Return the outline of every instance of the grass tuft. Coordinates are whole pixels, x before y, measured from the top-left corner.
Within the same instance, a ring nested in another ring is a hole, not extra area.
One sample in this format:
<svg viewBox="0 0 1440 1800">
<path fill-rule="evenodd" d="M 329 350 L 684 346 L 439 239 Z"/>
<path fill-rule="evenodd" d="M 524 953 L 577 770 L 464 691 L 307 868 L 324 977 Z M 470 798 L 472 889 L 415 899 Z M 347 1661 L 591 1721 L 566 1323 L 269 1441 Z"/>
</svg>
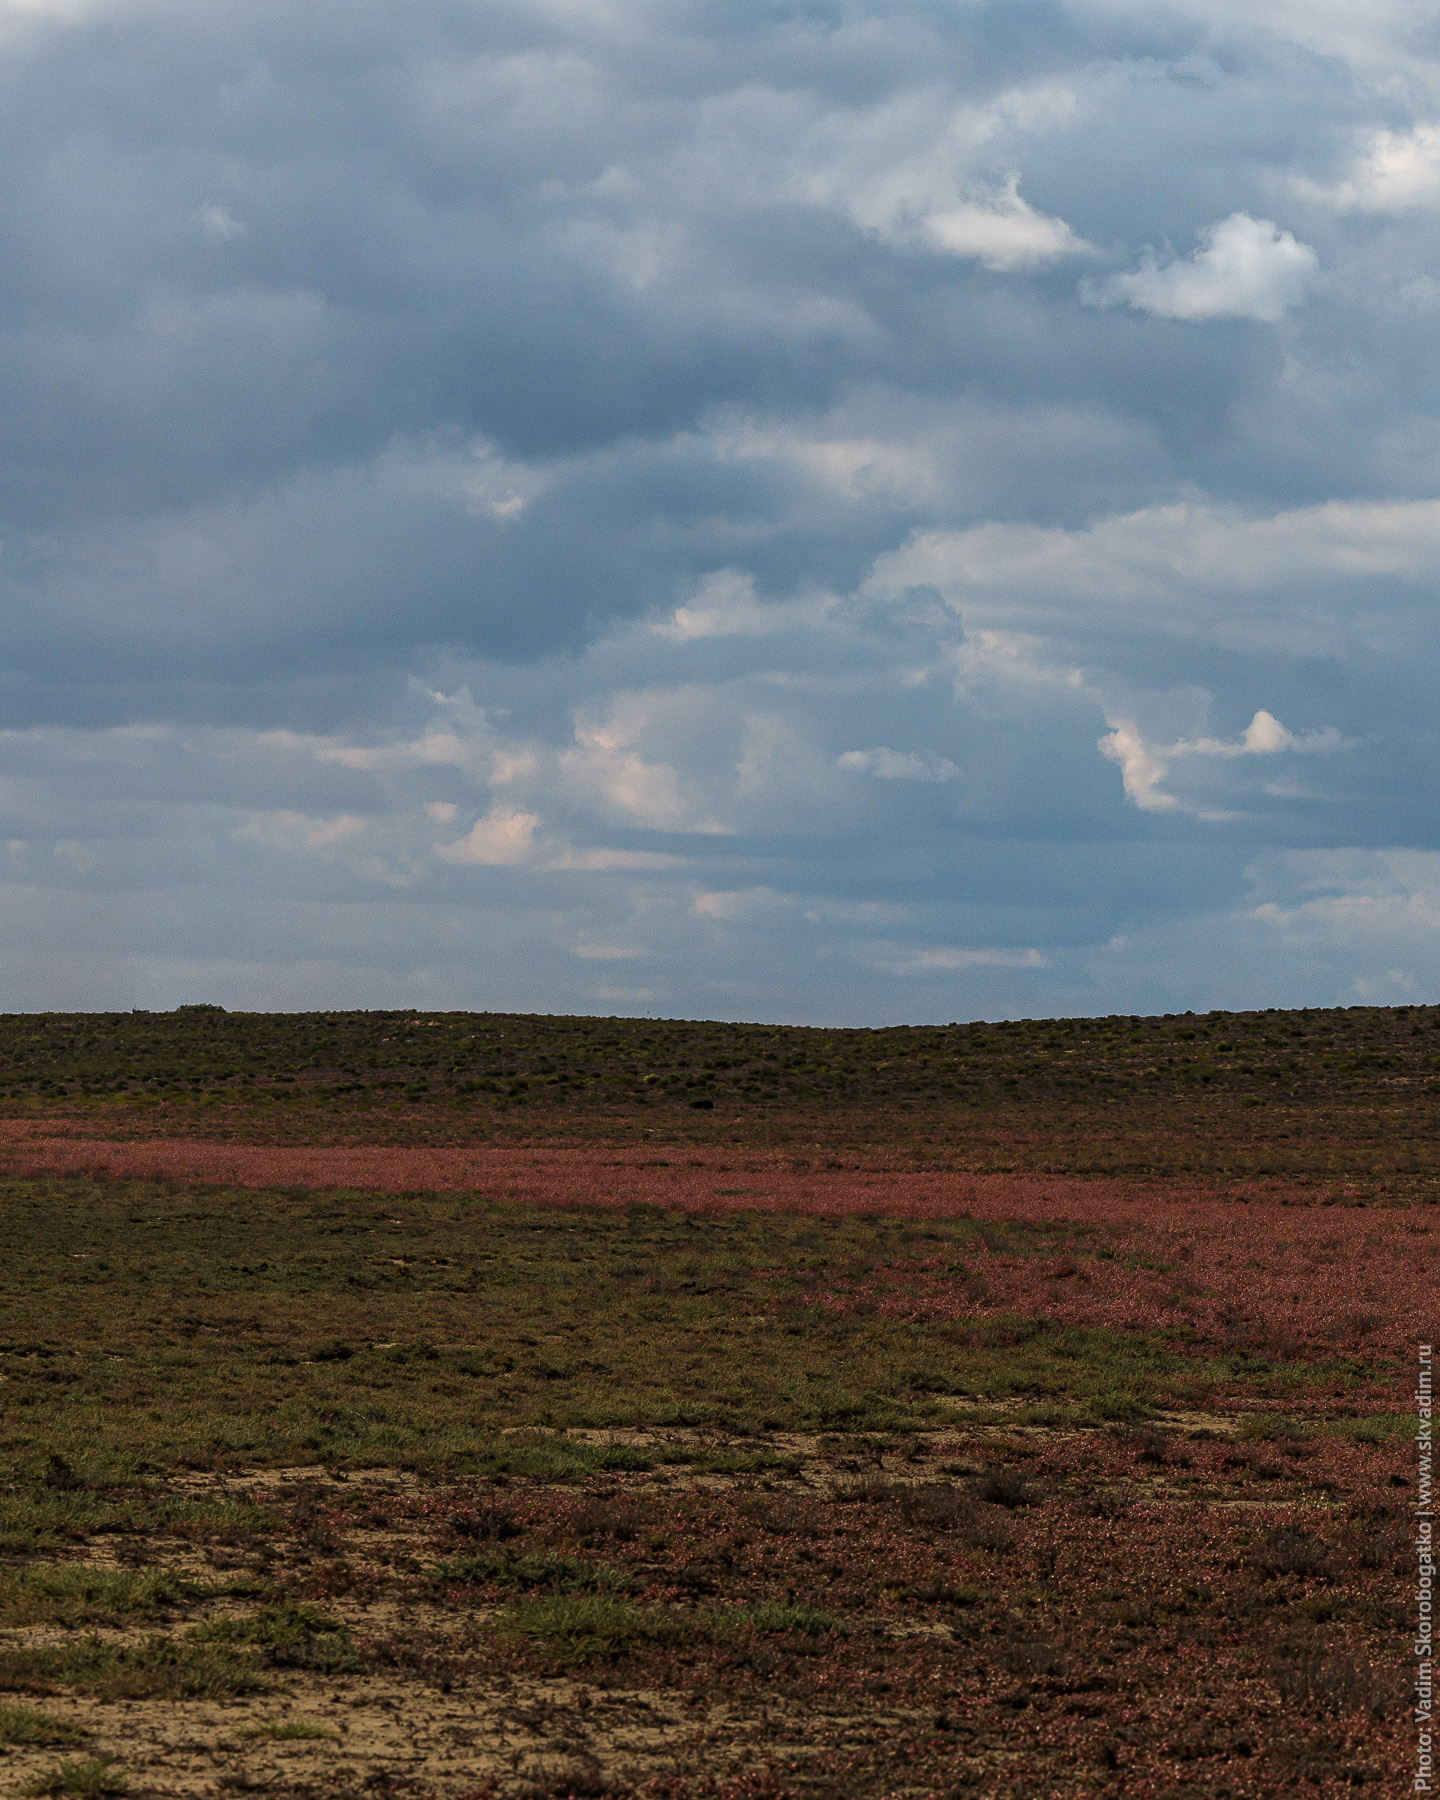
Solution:
<svg viewBox="0 0 1440 1800">
<path fill-rule="evenodd" d="M 245 1740 L 302 1741 L 335 1739 L 339 1734 L 333 1730 L 306 1720 L 292 1719 L 280 1723 L 263 1725 L 243 1731 L 240 1735 Z"/>
<path fill-rule="evenodd" d="M 676 1644 L 691 1638 L 707 1637 L 706 1624 L 669 1609 L 638 1606 L 606 1596 L 566 1596 L 523 1601 L 510 1608 L 500 1623 L 503 1630 L 538 1642 L 568 1663 L 616 1657 L 641 1646 Z"/>
<path fill-rule="evenodd" d="M 103 1796 L 123 1795 L 129 1792 L 128 1782 L 112 1757 L 100 1756 L 86 1761 L 69 1761 L 32 1779 L 21 1791 L 30 1796 L 74 1796 L 78 1800 L 99 1800 Z"/>
<path fill-rule="evenodd" d="M 136 1615 L 152 1616 L 185 1599 L 204 1592 L 199 1583 L 156 1570 L 134 1571 L 92 1568 L 84 1564 L 33 1565 L 0 1577 L 0 1621 L 7 1625 L 51 1623 L 69 1626 L 107 1622 Z"/>
<path fill-rule="evenodd" d="M 73 1745 L 83 1743 L 90 1734 L 70 1722 L 36 1708 L 14 1703 L 0 1705 L 0 1745 Z"/>
<path fill-rule="evenodd" d="M 24 1648 L 0 1650 L 0 1687 L 11 1691 L 47 1694 L 69 1685 L 104 1700 L 213 1698 L 262 1690 L 267 1686 L 251 1659 L 221 1650 L 153 1638 L 138 1646 L 113 1644 L 91 1634 L 76 1644 L 53 1648 Z"/>
<path fill-rule="evenodd" d="M 329 1674 L 361 1672 L 363 1666 L 355 1651 L 350 1632 L 341 1623 L 308 1604 L 300 1603 L 262 1610 L 246 1617 L 215 1620 L 193 1628 L 190 1635 L 195 1642 L 256 1645 L 264 1651 L 269 1662 L 276 1667 L 308 1669 Z"/>
</svg>

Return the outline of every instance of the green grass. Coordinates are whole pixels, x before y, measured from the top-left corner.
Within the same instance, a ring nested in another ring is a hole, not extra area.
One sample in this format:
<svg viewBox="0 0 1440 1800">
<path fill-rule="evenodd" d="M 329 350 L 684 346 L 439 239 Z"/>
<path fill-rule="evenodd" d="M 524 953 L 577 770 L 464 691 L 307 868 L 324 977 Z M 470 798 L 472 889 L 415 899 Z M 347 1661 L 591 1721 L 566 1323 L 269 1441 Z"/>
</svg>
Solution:
<svg viewBox="0 0 1440 1800">
<path fill-rule="evenodd" d="M 102 1756 L 84 1761 L 63 1762 L 55 1769 L 37 1776 L 27 1783 L 21 1791 L 30 1796 L 73 1796 L 77 1800 L 100 1800 L 104 1796 L 119 1796 L 129 1792 L 128 1783 L 112 1757 Z"/>
<path fill-rule="evenodd" d="M 26 1480 L 0 1485 L 0 1554 L 26 1556 L 82 1542 L 99 1534 L 167 1533 L 199 1542 L 239 1541 L 274 1528 L 274 1514 L 270 1509 L 242 1501 L 189 1496 L 165 1492 L 148 1483 L 148 1477 L 172 1461 L 134 1455 L 116 1433 L 108 1448 L 71 1440 L 71 1451 L 84 1466 L 84 1475 L 73 1475 L 76 1485 L 58 1491 L 33 1456 Z"/>
<path fill-rule="evenodd" d="M 683 1644 L 687 1639 L 704 1640 L 709 1636 L 707 1621 L 670 1608 L 638 1606 L 616 1598 L 597 1596 L 556 1596 L 523 1601 L 512 1606 L 498 1623 L 501 1631 L 536 1642 L 565 1662 L 581 1662 L 618 1656 L 644 1646 Z"/>
<path fill-rule="evenodd" d="M 179 1643 L 156 1637 L 141 1645 L 117 1645 L 92 1635 L 60 1647 L 0 1647 L 0 1690 L 45 1694 L 71 1687 L 106 1701 L 124 1700 L 213 1698 L 259 1691 L 267 1685 L 251 1658 L 211 1646 Z"/>
<path fill-rule="evenodd" d="M 828 1611 L 802 1603 L 773 1601 L 752 1603 L 729 1609 L 720 1616 L 721 1628 L 737 1628 L 763 1634 L 796 1633 L 811 1637 L 830 1634 L 849 1635 L 851 1628 L 847 1621 Z"/>
<path fill-rule="evenodd" d="M 682 1461 L 761 1473 L 785 1465 L 765 1444 L 767 1428 L 896 1432 L 949 1419 L 948 1395 L 1020 1401 L 1084 1423 L 1142 1417 L 1163 1398 L 1202 1398 L 1217 1382 L 1241 1379 L 1257 1395 L 1283 1395 L 1346 1376 L 1345 1364 L 1264 1365 L 1196 1356 L 1144 1334 L 1058 1327 L 1043 1319 L 910 1323 L 879 1310 L 888 1293 L 904 1295 L 907 1261 L 966 1262 L 991 1242 L 1005 1255 L 1090 1255 L 1104 1235 L 1060 1226 L 982 1227 L 968 1220 L 821 1219 L 764 1213 L 699 1216 L 650 1207 L 534 1209 L 460 1197 L 234 1191 L 175 1193 L 144 1183 L 0 1182 L 1 1297 L 8 1326 L 0 1350 L 7 1405 L 0 1426 L 0 1550 L 29 1555 L 108 1531 L 149 1529 L 218 1542 L 254 1540 L 275 1517 L 253 1501 L 161 1492 L 160 1479 L 174 1467 L 394 1466 L 561 1481 Z M 568 1429 L 636 1425 L 723 1430 L 750 1440 L 717 1453 L 683 1443 L 639 1447 L 567 1439 Z M 817 1305 L 819 1295 L 855 1296 L 850 1311 Z M 346 1355 L 309 1356 L 316 1344 L 344 1345 Z"/>
<path fill-rule="evenodd" d="M 208 1644 L 241 1644 L 259 1647 L 270 1665 L 280 1668 L 300 1668 L 328 1674 L 359 1672 L 363 1668 L 347 1628 L 315 1607 L 301 1603 L 265 1609 L 248 1616 L 213 1620 L 192 1628 L 189 1636 L 194 1642 Z"/>
<path fill-rule="evenodd" d="M 78 1564 L 33 1564 L 15 1571 L 0 1571 L 0 1625 L 15 1626 L 44 1623 L 71 1626 L 154 1617 L 203 1592 L 201 1585 L 185 1578 L 153 1570 L 135 1571 L 94 1568 Z"/>
<path fill-rule="evenodd" d="M 90 1734 L 70 1722 L 36 1708 L 16 1703 L 0 1703 L 0 1744 L 16 1746 L 37 1745 L 74 1745 L 84 1743 Z"/>
</svg>

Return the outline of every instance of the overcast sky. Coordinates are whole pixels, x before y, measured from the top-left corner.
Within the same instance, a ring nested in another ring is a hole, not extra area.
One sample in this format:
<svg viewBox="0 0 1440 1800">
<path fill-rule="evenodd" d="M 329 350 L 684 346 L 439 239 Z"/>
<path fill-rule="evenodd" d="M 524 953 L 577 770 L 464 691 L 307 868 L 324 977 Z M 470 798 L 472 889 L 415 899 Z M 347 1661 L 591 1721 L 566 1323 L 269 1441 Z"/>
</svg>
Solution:
<svg viewBox="0 0 1440 1800">
<path fill-rule="evenodd" d="M 0 1007 L 463 1007 L 859 1023 L 1440 999 L 1440 355 L 1440 13 L 1420 0 L 797 0 L 0 0 Z"/>
</svg>

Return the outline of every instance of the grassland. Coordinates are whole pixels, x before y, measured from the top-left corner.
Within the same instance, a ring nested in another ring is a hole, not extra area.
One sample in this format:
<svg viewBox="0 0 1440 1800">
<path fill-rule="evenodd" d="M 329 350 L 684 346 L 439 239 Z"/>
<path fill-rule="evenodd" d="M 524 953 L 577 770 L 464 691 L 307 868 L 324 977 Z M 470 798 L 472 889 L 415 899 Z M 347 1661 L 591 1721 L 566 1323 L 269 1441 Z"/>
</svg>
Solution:
<svg viewBox="0 0 1440 1800">
<path fill-rule="evenodd" d="M 52 1141 L 514 1147 L 509 1186 L 432 1190 L 29 1174 L 0 1183 L 0 1792 L 549 1797 L 554 1796 L 1327 1795 L 1394 1791 L 1405 1776 L 1412 1340 L 1433 1313 L 1433 1012 L 1421 1009 L 841 1034 L 638 1022 L 373 1014 L 259 1020 L 199 1011 L 0 1021 L 9 1085 L 0 1122 Z"/>
<path fill-rule="evenodd" d="M 0 1016 L 0 1121 L 70 1118 L 100 1137 L 186 1137 L 271 1144 L 360 1143 L 454 1145 L 516 1141 L 645 1142 L 843 1151 L 882 1146 L 923 1166 L 1173 1179 L 1322 1181 L 1377 1195 L 1440 1197 L 1440 1008 L 1374 1008 L 1005 1023 L 856 1031 L 638 1020 L 401 1013 L 247 1015 L 194 1006 L 166 1014 Z"/>
</svg>

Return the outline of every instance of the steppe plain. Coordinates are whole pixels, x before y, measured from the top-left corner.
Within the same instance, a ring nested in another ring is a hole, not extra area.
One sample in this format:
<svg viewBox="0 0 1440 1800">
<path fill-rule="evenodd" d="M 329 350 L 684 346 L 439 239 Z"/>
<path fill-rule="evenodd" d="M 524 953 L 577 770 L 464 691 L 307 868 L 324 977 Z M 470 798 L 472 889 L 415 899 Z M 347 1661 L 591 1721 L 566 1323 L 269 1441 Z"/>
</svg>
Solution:
<svg viewBox="0 0 1440 1800">
<path fill-rule="evenodd" d="M 1410 1789 L 1415 1345 L 1433 1338 L 1440 1153 L 1440 1008 L 1354 1009 L 851 1031 L 444 1013 L 240 1015 L 186 1007 L 174 1013 L 0 1017 L 0 1790 L 6 1793 L 486 1796 L 1319 1796 Z"/>
</svg>

